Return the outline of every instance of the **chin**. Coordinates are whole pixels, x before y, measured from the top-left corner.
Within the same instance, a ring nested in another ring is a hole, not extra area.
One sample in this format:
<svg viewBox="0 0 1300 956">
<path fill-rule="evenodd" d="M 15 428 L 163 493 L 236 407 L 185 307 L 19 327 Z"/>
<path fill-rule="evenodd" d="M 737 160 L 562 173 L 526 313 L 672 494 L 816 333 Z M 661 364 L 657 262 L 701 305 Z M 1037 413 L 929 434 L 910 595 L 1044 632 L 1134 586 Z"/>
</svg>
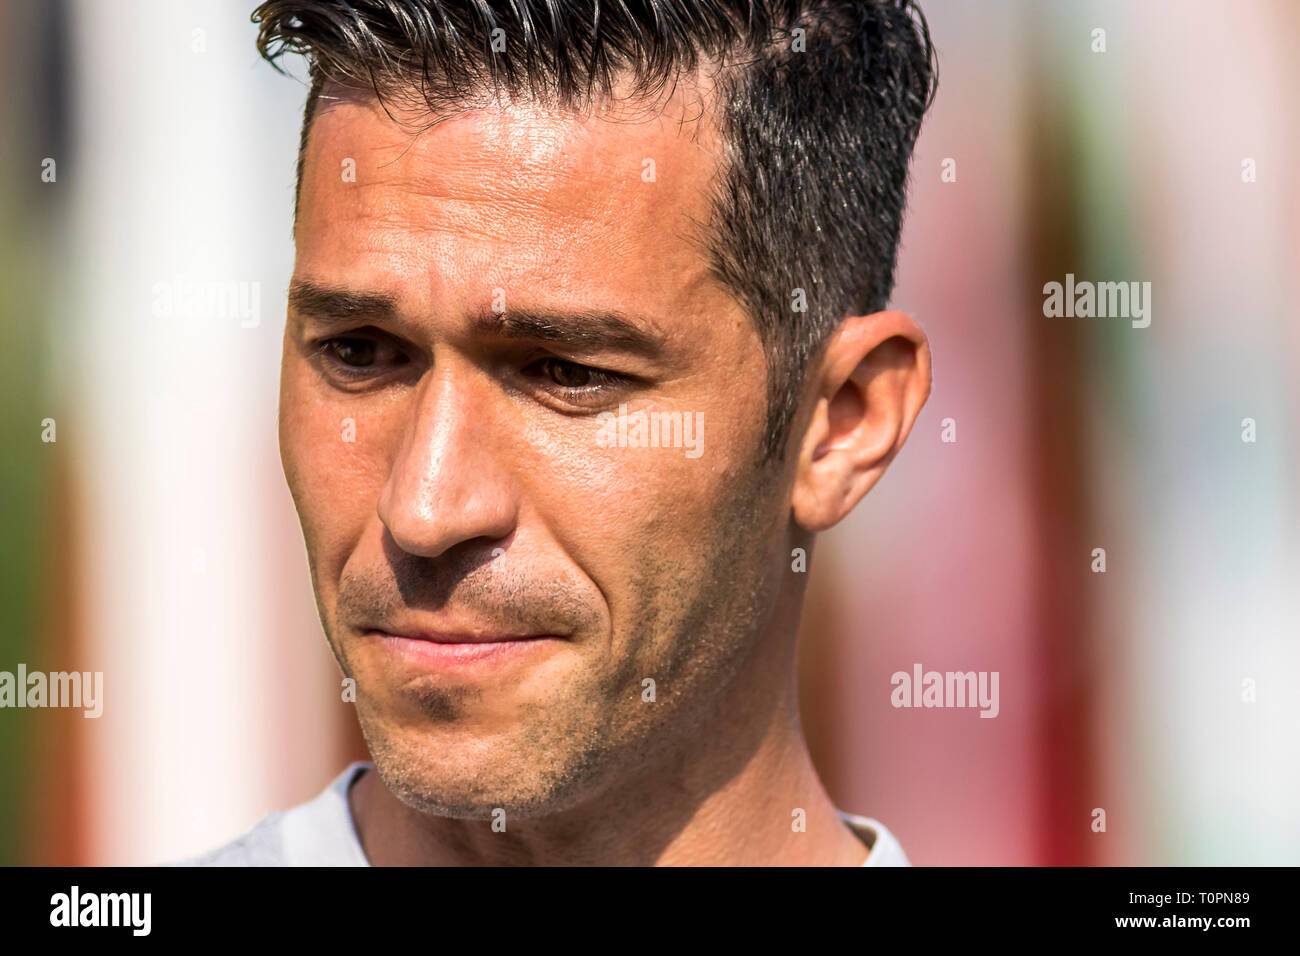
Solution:
<svg viewBox="0 0 1300 956">
<path fill-rule="evenodd" d="M 408 727 L 368 726 L 363 721 L 363 731 L 376 768 L 387 789 L 405 805 L 428 815 L 460 819 L 492 819 L 494 811 L 505 810 L 510 817 L 521 818 L 548 816 L 578 804 L 591 785 L 591 775 L 582 771 L 584 761 L 580 755 L 557 755 L 522 732 L 483 738 L 465 729 L 433 726 L 424 731 Z"/>
</svg>

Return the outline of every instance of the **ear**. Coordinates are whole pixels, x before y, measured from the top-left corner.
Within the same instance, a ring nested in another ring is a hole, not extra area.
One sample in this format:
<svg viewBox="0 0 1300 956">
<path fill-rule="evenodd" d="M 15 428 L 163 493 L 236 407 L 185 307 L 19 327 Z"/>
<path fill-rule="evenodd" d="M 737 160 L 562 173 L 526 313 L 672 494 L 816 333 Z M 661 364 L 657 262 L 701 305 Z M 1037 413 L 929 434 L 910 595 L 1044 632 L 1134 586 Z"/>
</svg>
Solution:
<svg viewBox="0 0 1300 956">
<path fill-rule="evenodd" d="M 903 313 L 888 311 L 845 319 L 828 342 L 815 376 L 808 384 L 814 405 L 809 423 L 803 435 L 792 494 L 793 517 L 799 526 L 810 532 L 824 531 L 841 520 L 879 479 L 904 442 L 931 389 L 930 350 L 925 334 L 914 320 Z"/>
</svg>

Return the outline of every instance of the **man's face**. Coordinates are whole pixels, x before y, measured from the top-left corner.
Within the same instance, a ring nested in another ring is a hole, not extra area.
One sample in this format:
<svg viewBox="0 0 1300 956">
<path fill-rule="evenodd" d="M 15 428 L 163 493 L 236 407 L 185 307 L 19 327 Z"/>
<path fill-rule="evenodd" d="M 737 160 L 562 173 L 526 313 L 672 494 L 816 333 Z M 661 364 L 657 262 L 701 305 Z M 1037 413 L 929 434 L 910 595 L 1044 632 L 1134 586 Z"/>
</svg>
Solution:
<svg viewBox="0 0 1300 956">
<path fill-rule="evenodd" d="M 283 463 L 304 530 L 322 621 L 341 668 L 356 681 L 358 717 L 381 776 L 402 801 L 425 812 L 470 818 L 502 806 L 527 815 L 563 810 L 707 729 L 695 724 L 757 653 L 778 589 L 788 508 L 780 476 L 760 468 L 756 458 L 765 418 L 765 358 L 751 321 L 709 273 L 703 247 L 717 147 L 693 97 L 682 92 L 662 110 L 619 121 L 518 105 L 466 111 L 416 136 L 372 102 L 350 97 L 321 103 L 308 144 L 296 235 L 297 257 L 283 359 L 280 428 Z M 636 447 L 598 414 L 670 411 L 699 424 L 696 447 Z"/>
</svg>

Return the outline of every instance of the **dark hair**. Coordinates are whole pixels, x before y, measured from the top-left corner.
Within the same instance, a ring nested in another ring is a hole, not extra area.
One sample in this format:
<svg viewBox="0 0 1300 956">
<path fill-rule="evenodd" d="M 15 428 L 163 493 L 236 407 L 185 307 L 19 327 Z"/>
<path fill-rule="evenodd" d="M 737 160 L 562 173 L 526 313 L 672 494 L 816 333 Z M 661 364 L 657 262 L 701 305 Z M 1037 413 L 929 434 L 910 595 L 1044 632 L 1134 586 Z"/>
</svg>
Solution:
<svg viewBox="0 0 1300 956">
<path fill-rule="evenodd" d="M 311 85 L 304 116 L 297 180 L 316 102 L 326 82 L 374 92 L 381 99 L 424 104 L 433 113 L 451 109 L 486 90 L 499 90 L 564 105 L 582 105 L 630 78 L 634 95 L 649 96 L 705 63 L 717 65 L 715 109 L 727 156 L 716 187 L 711 255 L 713 270 L 752 317 L 765 348 L 768 370 L 768 426 L 762 451 L 768 460 L 779 459 L 795 412 L 807 364 L 844 317 L 883 310 L 892 289 L 910 159 L 922 118 L 935 92 L 934 53 L 925 19 L 911 0 L 378 0 L 266 0 L 254 12 L 260 54 L 273 64 L 286 50 L 307 55 Z M 496 29 L 509 39 L 503 52 L 492 51 Z M 796 288 L 804 291 L 806 311 L 795 310 Z"/>
</svg>

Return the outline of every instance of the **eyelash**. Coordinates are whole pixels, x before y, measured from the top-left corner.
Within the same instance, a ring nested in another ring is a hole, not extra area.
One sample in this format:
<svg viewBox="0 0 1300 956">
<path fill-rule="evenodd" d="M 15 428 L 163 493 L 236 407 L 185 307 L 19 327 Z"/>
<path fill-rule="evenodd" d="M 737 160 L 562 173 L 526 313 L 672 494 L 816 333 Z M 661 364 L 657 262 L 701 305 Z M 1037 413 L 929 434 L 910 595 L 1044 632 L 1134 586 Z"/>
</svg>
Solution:
<svg viewBox="0 0 1300 956">
<path fill-rule="evenodd" d="M 524 372 L 552 363 L 561 364 L 586 374 L 590 380 L 589 384 L 582 386 L 567 386 L 551 381 L 547 385 L 548 390 L 562 399 L 576 405 L 588 402 L 594 397 L 603 397 L 606 392 L 627 386 L 630 380 L 621 374 L 575 362 L 555 356 L 546 356 L 535 360 L 524 367 Z"/>
<path fill-rule="evenodd" d="M 361 334 L 327 337 L 314 344 L 311 354 L 314 359 L 328 364 L 331 371 L 353 380 L 359 381 L 376 377 L 373 371 L 364 366 L 354 366 L 342 361 L 333 350 L 340 343 L 363 342 L 373 345 L 377 350 L 387 345 L 401 355 L 401 360 L 398 364 L 408 364 L 409 358 L 403 352 L 390 342 L 385 341 L 382 337 Z"/>
<path fill-rule="evenodd" d="M 533 360 L 522 368 L 524 373 L 551 363 L 562 365 L 587 374 L 591 382 L 583 386 L 565 386 L 551 380 L 546 386 L 552 394 L 575 405 L 580 405 L 609 391 L 627 386 L 632 379 L 621 374 L 550 355 L 546 355 Z M 393 343 L 385 343 L 382 338 L 358 334 L 327 337 L 314 344 L 311 351 L 312 357 L 329 365 L 332 371 L 355 381 L 377 377 L 367 367 L 350 365 L 340 359 L 333 349 L 341 342 L 367 342 L 379 348 L 386 344 L 400 352 Z M 404 361 L 398 364 L 406 364 L 410 360 L 402 353 Z"/>
</svg>

